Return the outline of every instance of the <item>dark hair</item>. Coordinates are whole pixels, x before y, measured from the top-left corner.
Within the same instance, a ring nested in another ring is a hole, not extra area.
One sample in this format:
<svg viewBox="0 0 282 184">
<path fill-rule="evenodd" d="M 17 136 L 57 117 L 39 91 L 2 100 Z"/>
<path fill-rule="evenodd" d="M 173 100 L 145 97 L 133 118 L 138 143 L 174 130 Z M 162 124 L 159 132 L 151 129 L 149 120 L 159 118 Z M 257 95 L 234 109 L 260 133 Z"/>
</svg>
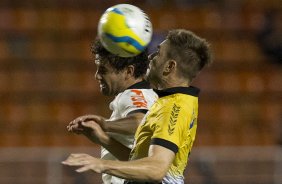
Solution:
<svg viewBox="0 0 282 184">
<path fill-rule="evenodd" d="M 197 74 L 205 65 L 209 65 L 212 61 L 211 56 L 210 45 L 206 40 L 199 37 L 197 35 L 190 31 L 182 29 L 178 29 L 168 32 L 167 39 L 169 44 L 169 48 L 167 52 L 167 56 L 169 59 L 173 59 L 177 61 L 178 65 L 178 70 L 181 76 L 188 78 L 190 81 L 195 78 Z"/>
<path fill-rule="evenodd" d="M 120 57 L 117 55 L 113 54 L 105 49 L 99 39 L 96 39 L 91 45 L 91 51 L 93 55 L 98 54 L 101 59 L 102 64 L 106 64 L 105 62 L 109 63 L 117 72 L 121 71 L 127 67 L 127 66 L 132 65 L 134 66 L 134 77 L 137 78 L 142 77 L 146 73 L 148 66 L 149 63 L 148 58 L 148 51 L 146 48 L 143 52 L 136 56 L 132 57 Z"/>
</svg>

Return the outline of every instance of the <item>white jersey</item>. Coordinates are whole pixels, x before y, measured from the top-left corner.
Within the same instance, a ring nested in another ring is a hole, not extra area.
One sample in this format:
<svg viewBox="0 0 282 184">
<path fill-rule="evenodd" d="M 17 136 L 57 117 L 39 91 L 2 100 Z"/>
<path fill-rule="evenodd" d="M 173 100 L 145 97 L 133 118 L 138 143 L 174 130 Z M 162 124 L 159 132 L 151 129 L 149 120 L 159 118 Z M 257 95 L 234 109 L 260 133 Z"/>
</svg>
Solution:
<svg viewBox="0 0 282 184">
<path fill-rule="evenodd" d="M 150 107 L 151 107 L 158 97 L 156 93 L 150 88 L 148 83 L 144 81 L 137 83 L 132 86 L 124 91 L 118 94 L 115 98 L 110 104 L 109 108 L 112 110 L 112 114 L 109 120 L 113 120 L 123 118 L 127 116 L 128 114 L 132 113 L 141 112 L 146 113 Z M 126 135 L 114 133 L 109 134 L 116 140 L 131 149 L 133 146 L 134 139 L 134 135 Z M 102 177 L 104 184 L 123 184 L 125 180 L 106 174 L 102 174 Z M 114 160 L 118 160 L 102 146 L 101 155 L 101 159 Z"/>
</svg>

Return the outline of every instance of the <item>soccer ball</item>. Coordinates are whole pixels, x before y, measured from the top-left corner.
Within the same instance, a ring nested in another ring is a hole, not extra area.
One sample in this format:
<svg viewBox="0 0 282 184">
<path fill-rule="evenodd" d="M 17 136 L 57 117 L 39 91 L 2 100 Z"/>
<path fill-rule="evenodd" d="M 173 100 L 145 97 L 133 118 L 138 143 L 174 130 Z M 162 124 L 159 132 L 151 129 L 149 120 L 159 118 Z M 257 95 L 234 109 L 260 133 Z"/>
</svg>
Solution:
<svg viewBox="0 0 282 184">
<path fill-rule="evenodd" d="M 135 6 L 128 4 L 119 4 L 109 8 L 104 12 L 99 21 L 98 28 L 98 36 L 102 44 L 108 51 L 121 57 L 132 57 L 137 55 L 141 53 L 147 47 L 151 40 L 152 36 L 152 25 L 150 20 L 148 16 L 139 8 Z"/>
</svg>

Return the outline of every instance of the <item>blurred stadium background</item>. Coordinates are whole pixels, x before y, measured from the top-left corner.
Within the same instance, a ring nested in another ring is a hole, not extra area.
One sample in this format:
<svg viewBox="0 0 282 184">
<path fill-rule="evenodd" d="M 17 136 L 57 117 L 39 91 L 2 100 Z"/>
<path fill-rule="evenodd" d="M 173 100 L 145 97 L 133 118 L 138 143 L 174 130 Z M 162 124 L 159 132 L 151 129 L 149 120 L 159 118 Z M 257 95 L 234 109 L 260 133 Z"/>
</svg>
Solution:
<svg viewBox="0 0 282 184">
<path fill-rule="evenodd" d="M 101 183 L 100 175 L 92 173 L 76 174 L 73 168 L 65 168 L 60 163 L 70 152 L 85 152 L 99 156 L 99 146 L 92 144 L 85 138 L 67 133 L 66 126 L 71 120 L 80 115 L 93 113 L 109 116 L 108 104 L 112 99 L 100 95 L 97 83 L 94 79 L 95 66 L 91 64 L 90 43 L 95 38 L 98 20 L 103 11 L 114 4 L 127 3 L 136 5 L 146 11 L 151 18 L 154 28 L 154 40 L 151 47 L 160 42 L 167 30 L 174 28 L 187 28 L 211 41 L 215 56 L 214 64 L 210 68 L 206 68 L 193 84 L 201 88 L 199 121 L 197 138 L 186 173 L 186 183 L 195 184 L 282 184 L 282 60 L 281 56 L 282 34 L 282 4 L 280 0 L 139 0 L 131 1 L 67 0 L 50 0 L 46 1 L 30 0 L 1 0 L 0 7 L 0 184 L 80 184 Z"/>
</svg>

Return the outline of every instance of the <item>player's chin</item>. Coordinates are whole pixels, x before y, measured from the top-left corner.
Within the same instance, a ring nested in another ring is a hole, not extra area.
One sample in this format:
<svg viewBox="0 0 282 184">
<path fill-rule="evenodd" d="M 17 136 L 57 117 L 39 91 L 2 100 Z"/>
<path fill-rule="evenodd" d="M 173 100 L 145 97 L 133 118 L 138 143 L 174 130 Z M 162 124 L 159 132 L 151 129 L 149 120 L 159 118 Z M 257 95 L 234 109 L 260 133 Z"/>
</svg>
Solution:
<svg viewBox="0 0 282 184">
<path fill-rule="evenodd" d="M 144 77 L 145 80 L 149 82 L 150 80 L 150 70 L 148 68 L 147 71 Z"/>
<path fill-rule="evenodd" d="M 103 95 L 107 96 L 111 96 L 110 90 L 108 88 L 104 87 L 100 87 L 100 90 Z"/>
<path fill-rule="evenodd" d="M 145 80 L 149 82 L 151 87 L 155 89 L 157 89 L 157 88 L 159 81 L 160 80 L 158 80 L 154 77 L 151 75 L 149 75 L 145 78 L 147 79 Z"/>
<path fill-rule="evenodd" d="M 151 83 L 153 83 L 155 79 L 154 75 L 150 70 L 148 71 L 147 72 L 145 76 L 145 80 Z"/>
</svg>

